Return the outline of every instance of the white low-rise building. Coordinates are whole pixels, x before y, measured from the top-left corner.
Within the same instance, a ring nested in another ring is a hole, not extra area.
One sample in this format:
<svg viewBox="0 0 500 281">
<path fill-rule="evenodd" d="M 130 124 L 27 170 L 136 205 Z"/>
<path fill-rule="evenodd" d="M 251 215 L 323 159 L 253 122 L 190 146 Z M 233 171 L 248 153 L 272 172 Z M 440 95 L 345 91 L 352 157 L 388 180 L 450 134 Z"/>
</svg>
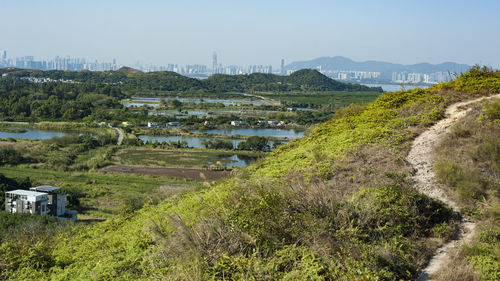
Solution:
<svg viewBox="0 0 500 281">
<path fill-rule="evenodd" d="M 77 218 L 77 214 L 73 211 L 66 210 L 67 200 L 67 194 L 62 194 L 60 191 L 60 187 L 48 186 L 38 186 L 29 189 L 31 190 L 19 190 L 21 189 L 6 192 L 5 201 L 5 210 L 10 213 L 26 213 L 44 215 L 51 215 L 61 219 L 70 219 L 76 222 Z"/>
<path fill-rule="evenodd" d="M 51 213 L 48 205 L 49 201 L 48 194 L 46 193 L 28 190 L 19 190 L 10 191 L 6 192 L 5 201 L 5 210 L 10 213 L 26 213 L 43 215 Z"/>
<path fill-rule="evenodd" d="M 149 127 L 147 128 L 159 128 L 160 126 L 158 123 L 154 122 L 148 122 L 147 126 Z"/>
<path fill-rule="evenodd" d="M 231 124 L 233 126 L 245 126 L 250 125 L 245 121 L 231 121 L 230 125 Z"/>
</svg>

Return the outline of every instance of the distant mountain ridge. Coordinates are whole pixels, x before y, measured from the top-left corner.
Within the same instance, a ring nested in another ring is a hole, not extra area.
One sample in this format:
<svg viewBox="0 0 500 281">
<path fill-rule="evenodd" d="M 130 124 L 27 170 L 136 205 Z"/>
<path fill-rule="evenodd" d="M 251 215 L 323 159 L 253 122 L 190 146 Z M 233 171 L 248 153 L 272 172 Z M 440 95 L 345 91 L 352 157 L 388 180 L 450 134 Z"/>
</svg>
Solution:
<svg viewBox="0 0 500 281">
<path fill-rule="evenodd" d="M 452 62 L 446 62 L 439 64 L 422 63 L 410 65 L 406 65 L 379 61 L 371 61 L 357 62 L 345 57 L 339 56 L 333 57 L 320 57 L 312 60 L 304 61 L 298 61 L 290 63 L 286 67 L 287 70 L 309 69 L 318 69 L 320 66 L 322 71 L 349 70 L 354 71 L 358 71 L 381 72 L 382 76 L 389 77 L 394 72 L 401 72 L 405 71 L 410 72 L 424 73 L 443 72 L 456 72 L 458 73 L 463 72 L 471 68 L 471 66 L 464 64 L 460 64 Z"/>
</svg>

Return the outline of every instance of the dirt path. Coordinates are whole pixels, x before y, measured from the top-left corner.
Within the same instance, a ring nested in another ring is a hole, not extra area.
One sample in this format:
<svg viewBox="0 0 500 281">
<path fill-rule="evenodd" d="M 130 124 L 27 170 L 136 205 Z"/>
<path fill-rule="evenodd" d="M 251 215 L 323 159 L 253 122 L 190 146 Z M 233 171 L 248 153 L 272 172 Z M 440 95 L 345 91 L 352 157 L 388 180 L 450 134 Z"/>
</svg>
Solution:
<svg viewBox="0 0 500 281">
<path fill-rule="evenodd" d="M 449 198 L 436 184 L 435 178 L 433 158 L 433 150 L 440 140 L 460 118 L 464 118 L 469 110 L 462 107 L 487 99 L 500 97 L 500 94 L 495 96 L 485 97 L 463 102 L 453 104 L 447 108 L 445 118 L 440 121 L 417 137 L 413 143 L 407 159 L 416 171 L 412 179 L 416 188 L 431 198 L 439 199 L 447 204 L 458 214 L 459 208 L 456 203 Z M 423 281 L 432 280 L 431 277 L 435 273 L 449 260 L 451 251 L 460 245 L 471 241 L 475 232 L 476 224 L 469 220 L 463 218 L 460 223 L 458 236 L 438 249 L 422 272 L 417 281 Z"/>
<path fill-rule="evenodd" d="M 114 127 L 112 128 L 117 132 L 118 136 L 117 144 L 119 147 L 122 143 L 124 138 L 124 135 L 121 129 Z"/>
</svg>

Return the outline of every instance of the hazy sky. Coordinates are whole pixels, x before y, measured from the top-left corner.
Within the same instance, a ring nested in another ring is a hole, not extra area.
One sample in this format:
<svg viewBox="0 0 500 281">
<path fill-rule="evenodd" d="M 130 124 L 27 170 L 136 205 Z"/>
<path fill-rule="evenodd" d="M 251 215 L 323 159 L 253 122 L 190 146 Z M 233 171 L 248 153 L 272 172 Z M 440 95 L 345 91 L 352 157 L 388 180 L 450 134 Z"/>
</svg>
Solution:
<svg viewBox="0 0 500 281">
<path fill-rule="evenodd" d="M 0 0 L 0 49 L 7 49 L 9 57 L 32 55 L 37 59 L 63 56 L 82 57 L 107 61 L 116 58 L 120 64 L 133 64 L 138 60 L 143 64 L 164 65 L 168 63 L 210 65 L 213 51 L 218 53 L 220 64 L 229 65 L 270 64 L 277 67 L 282 57 L 287 62 L 310 59 L 322 56 L 347 56 L 357 61 L 378 60 L 407 64 L 423 62 L 437 63 L 448 61 L 471 64 L 480 63 L 500 68 L 500 0 L 422 0 L 418 1 L 394 0 L 363 1 L 359 0 L 256 0 L 250 1 L 228 0 L 180 0 L 174 1 L 136 0 Z"/>
</svg>

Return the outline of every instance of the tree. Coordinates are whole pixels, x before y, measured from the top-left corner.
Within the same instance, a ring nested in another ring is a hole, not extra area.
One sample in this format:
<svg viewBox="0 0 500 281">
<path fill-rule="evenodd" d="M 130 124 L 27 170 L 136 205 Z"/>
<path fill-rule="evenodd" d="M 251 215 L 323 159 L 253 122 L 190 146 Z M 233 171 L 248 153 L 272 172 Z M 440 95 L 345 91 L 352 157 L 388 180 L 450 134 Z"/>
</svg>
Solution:
<svg viewBox="0 0 500 281">
<path fill-rule="evenodd" d="M 207 148 L 212 149 L 225 149 L 230 150 L 234 149 L 233 145 L 230 141 L 224 140 L 216 139 L 214 140 L 205 140 L 201 143 Z"/>
<path fill-rule="evenodd" d="M 268 141 L 265 137 L 255 136 L 251 136 L 245 141 L 238 144 L 238 149 L 241 150 L 266 151 L 270 151 L 270 147 Z"/>
<path fill-rule="evenodd" d="M 171 105 L 175 108 L 180 110 L 183 104 L 182 103 L 182 102 L 176 99 L 175 99 L 171 101 Z"/>
<path fill-rule="evenodd" d="M 11 147 L 3 147 L 1 148 L 0 149 L 0 166 L 2 165 L 11 164 L 16 165 L 22 162 L 23 158 L 20 152 L 15 149 Z"/>
</svg>

